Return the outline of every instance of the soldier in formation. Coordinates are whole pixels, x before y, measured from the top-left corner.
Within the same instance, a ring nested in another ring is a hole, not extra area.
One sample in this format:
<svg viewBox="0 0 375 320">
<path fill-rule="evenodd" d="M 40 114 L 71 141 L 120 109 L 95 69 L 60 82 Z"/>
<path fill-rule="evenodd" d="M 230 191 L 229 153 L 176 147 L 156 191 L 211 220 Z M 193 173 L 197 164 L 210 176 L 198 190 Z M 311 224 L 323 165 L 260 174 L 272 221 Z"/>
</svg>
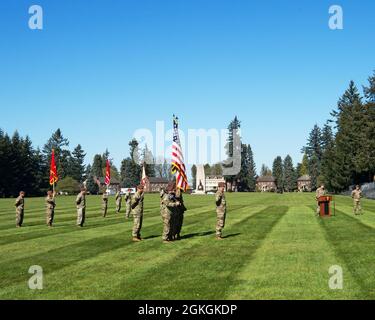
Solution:
<svg viewBox="0 0 375 320">
<path fill-rule="evenodd" d="M 83 227 L 85 221 L 86 201 L 86 190 L 85 188 L 81 188 L 81 192 L 78 195 L 76 199 L 77 213 L 77 226 L 82 227 Z"/>
<path fill-rule="evenodd" d="M 108 206 L 108 195 L 106 191 L 104 191 L 102 197 L 102 214 L 104 218 L 107 216 Z"/>
<path fill-rule="evenodd" d="M 25 192 L 23 191 L 21 191 L 15 202 L 16 212 L 16 227 L 18 228 L 22 227 L 24 217 L 25 201 Z"/>
<path fill-rule="evenodd" d="M 48 227 L 52 228 L 54 217 L 55 210 L 56 204 L 55 197 L 56 193 L 50 190 L 47 192 L 47 196 L 45 200 L 46 206 L 46 223 Z"/>
<path fill-rule="evenodd" d="M 222 234 L 222 232 L 225 226 L 226 216 L 226 209 L 227 207 L 225 195 L 225 183 L 221 182 L 220 184 L 219 182 L 218 190 L 215 197 L 216 205 L 217 220 L 216 227 L 216 237 L 219 241 L 223 239 Z"/>
<path fill-rule="evenodd" d="M 355 215 L 359 215 L 362 214 L 361 201 L 362 196 L 362 192 L 360 187 L 358 184 L 355 189 L 352 192 L 352 196 L 354 203 L 354 213 Z"/>
<path fill-rule="evenodd" d="M 134 242 L 138 242 L 142 241 L 141 235 L 141 231 L 143 219 L 144 199 L 144 186 L 140 185 L 137 187 L 137 191 L 132 200 L 131 204 L 132 214 L 134 219 L 133 226 L 132 234 L 133 240 Z"/>
<path fill-rule="evenodd" d="M 187 209 L 184 204 L 182 192 L 180 189 L 177 189 L 176 194 L 176 199 L 179 204 L 175 213 L 175 217 L 174 221 L 172 239 L 175 240 L 180 240 L 181 238 L 181 232 L 183 224 L 184 216 L 184 215 L 187 210 Z"/>
<path fill-rule="evenodd" d="M 125 215 L 126 219 L 129 219 L 130 218 L 131 210 L 131 203 L 132 199 L 131 195 L 131 191 L 132 190 L 128 189 L 125 195 L 125 198 L 124 199 L 126 203 L 126 211 Z"/>
<path fill-rule="evenodd" d="M 320 205 L 319 198 L 326 195 L 325 185 L 324 187 L 323 183 L 316 191 L 316 196 L 317 206 L 316 213 L 319 217 L 320 213 Z"/>
<path fill-rule="evenodd" d="M 116 205 L 116 213 L 120 213 L 122 204 L 122 198 L 121 191 L 119 188 L 118 190 L 115 197 Z"/>
<path fill-rule="evenodd" d="M 174 182 L 170 182 L 167 187 L 165 192 L 163 189 L 160 194 L 161 198 L 161 214 L 163 222 L 163 230 L 162 239 L 164 243 L 170 243 L 174 240 L 174 236 L 175 224 L 177 213 L 181 204 L 176 197 L 176 186 Z"/>
</svg>

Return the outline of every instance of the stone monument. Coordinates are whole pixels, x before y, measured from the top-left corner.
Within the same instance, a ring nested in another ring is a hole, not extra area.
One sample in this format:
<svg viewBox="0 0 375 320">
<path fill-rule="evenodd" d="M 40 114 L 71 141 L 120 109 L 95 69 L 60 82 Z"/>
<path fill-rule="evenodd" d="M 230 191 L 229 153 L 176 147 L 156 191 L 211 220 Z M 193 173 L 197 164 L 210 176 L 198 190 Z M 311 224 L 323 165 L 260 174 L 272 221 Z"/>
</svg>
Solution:
<svg viewBox="0 0 375 320">
<path fill-rule="evenodd" d="M 203 165 L 197 165 L 196 185 L 196 194 L 205 194 L 206 192 L 205 187 L 206 183 L 205 179 L 206 179 L 204 167 Z"/>
</svg>

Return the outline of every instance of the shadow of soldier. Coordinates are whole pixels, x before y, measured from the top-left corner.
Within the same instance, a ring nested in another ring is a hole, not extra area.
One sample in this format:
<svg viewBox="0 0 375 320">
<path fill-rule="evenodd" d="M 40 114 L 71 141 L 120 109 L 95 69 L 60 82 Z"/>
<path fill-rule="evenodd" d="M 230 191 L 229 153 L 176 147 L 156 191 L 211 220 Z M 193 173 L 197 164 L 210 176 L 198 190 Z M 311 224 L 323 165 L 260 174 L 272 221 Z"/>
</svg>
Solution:
<svg viewBox="0 0 375 320">
<path fill-rule="evenodd" d="M 215 232 L 213 231 L 207 231 L 209 232 L 204 232 L 196 233 L 185 235 L 181 237 L 181 240 L 188 239 L 196 237 L 202 237 L 209 236 L 215 234 Z"/>
</svg>

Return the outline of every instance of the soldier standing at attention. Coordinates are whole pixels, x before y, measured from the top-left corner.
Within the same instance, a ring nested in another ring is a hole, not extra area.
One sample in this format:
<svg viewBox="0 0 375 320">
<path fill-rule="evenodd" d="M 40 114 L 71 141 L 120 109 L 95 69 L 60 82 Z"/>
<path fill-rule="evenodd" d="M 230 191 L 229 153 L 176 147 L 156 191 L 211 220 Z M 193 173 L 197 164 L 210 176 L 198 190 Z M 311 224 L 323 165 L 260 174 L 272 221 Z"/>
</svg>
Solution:
<svg viewBox="0 0 375 320">
<path fill-rule="evenodd" d="M 52 192 L 50 189 L 47 193 L 47 196 L 45 200 L 46 204 L 46 222 L 47 226 L 51 228 L 53 224 L 55 207 L 56 207 L 55 194 L 55 192 Z"/>
<path fill-rule="evenodd" d="M 324 185 L 320 185 L 322 186 L 320 187 L 316 190 L 316 194 L 317 208 L 316 212 L 319 217 L 320 214 L 320 205 L 319 198 L 326 195 L 325 185 L 324 187 Z"/>
<path fill-rule="evenodd" d="M 106 191 L 104 191 L 102 197 L 102 212 L 104 219 L 107 215 L 108 205 L 108 195 Z"/>
<path fill-rule="evenodd" d="M 132 200 L 131 207 L 134 220 L 132 233 L 133 239 L 134 242 L 138 242 L 142 241 L 141 235 L 141 231 L 143 219 L 144 199 L 144 186 L 140 185 L 137 187 L 137 191 Z"/>
<path fill-rule="evenodd" d="M 86 199 L 86 190 L 85 188 L 81 188 L 81 192 L 78 195 L 76 199 L 77 211 L 77 226 L 82 227 L 83 227 L 85 220 Z"/>
<path fill-rule="evenodd" d="M 129 219 L 130 218 L 131 208 L 131 199 L 132 201 L 131 195 L 131 191 L 132 190 L 128 189 L 125 195 L 126 209 L 126 219 Z"/>
<path fill-rule="evenodd" d="M 22 226 L 24 217 L 24 211 L 25 199 L 24 201 L 25 196 L 25 192 L 23 191 L 22 190 L 19 194 L 19 196 L 16 200 L 15 202 L 16 212 L 16 227 L 19 228 Z"/>
<path fill-rule="evenodd" d="M 226 207 L 227 209 L 225 194 L 225 184 L 226 183 L 222 182 L 218 184 L 218 190 L 215 197 L 216 203 L 217 220 L 216 229 L 216 239 L 218 240 L 222 240 L 222 230 L 223 230 L 225 226 L 226 216 Z"/>
<path fill-rule="evenodd" d="M 181 238 L 180 233 L 181 235 L 182 225 L 183 227 L 184 214 L 187 210 L 184 204 L 182 192 L 179 188 L 176 192 L 176 199 L 180 204 L 177 208 L 176 212 L 176 216 L 175 223 L 176 223 L 174 233 L 174 240 L 180 240 Z"/>
<path fill-rule="evenodd" d="M 116 199 L 116 213 L 120 213 L 122 202 L 122 198 L 121 191 L 119 188 L 116 194 L 115 201 Z"/>
<path fill-rule="evenodd" d="M 358 184 L 355 189 L 354 189 L 352 193 L 352 197 L 354 201 L 354 213 L 355 215 L 359 215 L 362 214 L 361 201 L 362 196 L 362 192 L 360 187 Z"/>
<path fill-rule="evenodd" d="M 161 201 L 161 214 L 163 222 L 163 232 L 162 237 L 163 243 L 171 243 L 173 239 L 173 224 L 172 220 L 176 210 L 180 205 L 179 201 L 177 201 L 175 194 L 175 189 L 176 187 L 174 182 L 170 182 L 167 187 L 166 192 L 164 192 Z"/>
</svg>

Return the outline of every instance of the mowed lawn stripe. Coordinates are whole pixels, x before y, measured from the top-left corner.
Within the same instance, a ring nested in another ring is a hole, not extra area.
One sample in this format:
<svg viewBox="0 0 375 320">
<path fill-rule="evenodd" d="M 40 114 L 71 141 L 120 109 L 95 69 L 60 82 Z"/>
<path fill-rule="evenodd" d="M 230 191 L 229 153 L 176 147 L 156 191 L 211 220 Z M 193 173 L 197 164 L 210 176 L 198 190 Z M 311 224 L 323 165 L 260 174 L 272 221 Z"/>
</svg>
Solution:
<svg viewBox="0 0 375 320">
<path fill-rule="evenodd" d="M 346 277 L 352 281 L 351 286 L 347 286 L 344 291 L 334 291 L 329 289 L 328 282 L 330 277 L 329 268 L 333 265 L 342 264 L 343 261 L 335 256 L 335 251 L 325 238 L 325 234 L 319 224 L 319 219 L 314 214 L 314 210 L 296 203 L 287 210 L 287 212 L 272 230 L 249 262 L 238 275 L 232 286 L 228 290 L 226 298 L 233 299 L 337 299 L 354 297 L 356 292 L 360 289 L 348 272 Z"/>
<path fill-rule="evenodd" d="M 337 216 L 330 219 L 321 220 L 321 228 L 325 230 L 326 238 L 331 244 L 336 254 L 344 263 L 350 274 L 354 277 L 361 287 L 356 293 L 355 298 L 360 299 L 375 299 L 375 271 L 374 267 L 375 259 L 375 229 L 367 224 L 362 223 L 358 218 L 352 216 L 346 212 L 337 209 Z M 351 285 L 351 281 L 347 279 L 349 274 L 344 272 L 344 285 L 345 289 Z"/>
<path fill-rule="evenodd" d="M 115 233 L 119 231 L 123 232 L 123 236 L 124 242 L 129 242 L 131 238 L 131 232 L 133 224 L 133 220 L 114 219 L 110 222 L 100 217 L 101 221 L 96 224 L 82 229 L 70 226 L 66 227 L 61 232 L 57 229 L 52 230 L 45 228 L 37 234 L 38 238 L 33 240 L 34 232 L 27 234 L 32 238 L 28 240 L 19 241 L 22 237 L 17 240 L 18 235 L 14 235 L 15 241 L 0 247 L 4 257 L 9 259 L 3 259 L 2 262 L 10 262 L 15 259 L 20 259 L 20 254 L 24 257 L 30 257 L 31 254 L 40 254 L 52 250 L 56 250 L 67 245 L 71 245 L 80 246 L 80 242 L 101 237 L 98 235 L 105 235 L 111 232 Z M 143 233 L 146 237 L 161 237 L 162 225 L 160 214 L 145 214 Z M 207 206 L 199 209 L 198 208 L 190 210 L 189 216 L 201 215 L 206 213 L 210 213 L 213 211 Z M 186 221 L 185 226 L 193 223 L 191 219 Z M 27 252 L 22 248 L 28 247 Z M 156 236 L 154 230 L 157 230 Z"/>
<path fill-rule="evenodd" d="M 189 248 L 207 240 L 211 237 L 211 244 L 214 240 L 215 215 L 210 211 L 187 216 L 184 231 L 185 236 L 183 241 L 170 246 L 161 244 L 160 234 L 156 239 L 151 236 L 149 240 L 143 242 L 120 247 L 113 246 L 112 250 L 103 251 L 99 255 L 81 259 L 60 269 L 48 269 L 45 277 L 46 289 L 39 293 L 30 292 L 22 283 L 5 288 L 1 293 L 0 297 L 9 295 L 18 297 L 57 298 L 61 297 L 82 299 L 95 298 L 123 298 L 130 294 L 141 295 L 149 280 L 148 273 L 156 269 L 159 264 L 173 264 L 183 248 Z M 143 278 L 135 288 L 128 288 L 128 281 L 125 281 L 126 287 L 124 289 L 124 278 L 131 280 L 139 276 Z M 246 220 L 245 213 L 250 211 L 247 207 L 236 211 Z M 145 230 L 145 235 L 152 235 L 153 231 Z M 102 238 L 98 238 L 98 245 L 101 245 Z M 144 279 L 142 274 L 146 276 Z"/>
<path fill-rule="evenodd" d="M 228 216 L 228 223 L 225 233 L 226 237 L 224 241 L 217 241 L 213 236 L 209 238 L 202 237 L 198 244 L 188 248 L 180 247 L 176 256 L 164 263 L 155 265 L 153 269 L 148 268 L 143 272 L 136 272 L 133 277 L 128 277 L 121 285 L 115 297 L 123 299 L 164 299 L 168 298 L 177 299 L 220 299 L 224 297 L 226 290 L 231 283 L 236 273 L 251 256 L 267 234 L 284 213 L 283 208 L 268 207 L 252 214 L 249 208 L 244 209 L 241 214 L 232 212 L 237 219 L 232 219 L 229 211 Z M 141 282 L 146 282 L 147 286 L 138 287 Z M 210 230 L 208 224 L 206 229 Z"/>
</svg>

